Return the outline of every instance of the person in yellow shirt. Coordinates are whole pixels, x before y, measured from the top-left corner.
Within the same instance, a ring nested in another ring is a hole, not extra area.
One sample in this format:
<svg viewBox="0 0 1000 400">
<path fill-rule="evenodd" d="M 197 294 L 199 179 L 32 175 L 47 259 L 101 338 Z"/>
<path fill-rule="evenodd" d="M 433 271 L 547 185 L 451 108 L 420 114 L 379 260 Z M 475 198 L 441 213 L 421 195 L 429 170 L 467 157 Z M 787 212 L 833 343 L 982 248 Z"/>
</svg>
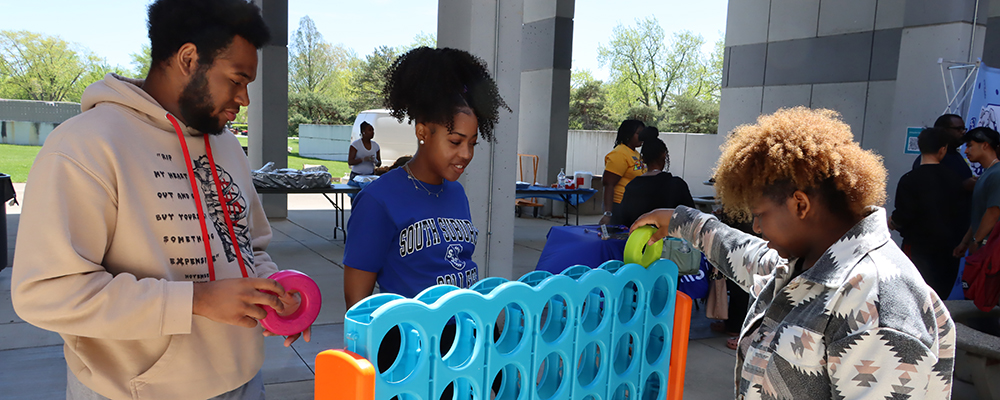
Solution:
<svg viewBox="0 0 1000 400">
<path fill-rule="evenodd" d="M 603 216 L 599 224 L 621 224 L 620 219 L 621 215 L 620 204 L 624 194 L 625 186 L 634 178 L 647 172 L 639 153 L 635 150 L 642 145 L 640 134 L 645 127 L 644 123 L 637 120 L 629 119 L 623 121 L 618 129 L 614 149 L 605 156 L 605 168 L 602 179 L 604 191 L 603 202 Z"/>
</svg>

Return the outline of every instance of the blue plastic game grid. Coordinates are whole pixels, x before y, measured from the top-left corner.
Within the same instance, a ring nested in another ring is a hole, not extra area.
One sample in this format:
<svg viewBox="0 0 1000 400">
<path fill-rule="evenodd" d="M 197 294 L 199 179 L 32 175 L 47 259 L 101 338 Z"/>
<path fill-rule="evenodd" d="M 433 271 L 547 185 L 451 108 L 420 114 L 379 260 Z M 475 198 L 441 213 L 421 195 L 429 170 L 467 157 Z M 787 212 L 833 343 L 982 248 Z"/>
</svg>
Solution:
<svg viewBox="0 0 1000 400">
<path fill-rule="evenodd" d="M 439 399 L 449 385 L 455 399 L 576 399 L 591 400 L 662 399 L 666 397 L 677 286 L 677 266 L 671 260 L 659 260 L 647 267 L 610 260 L 593 270 L 585 266 L 572 266 L 556 276 L 544 271 L 533 271 L 514 281 L 493 277 L 482 280 L 468 290 L 444 285 L 430 287 L 411 300 L 395 294 L 377 294 L 348 309 L 345 320 L 345 342 L 347 349 L 375 362 L 385 334 L 397 326 L 402 333 L 395 362 L 375 378 L 376 399 Z M 455 338 L 442 355 L 440 340 L 446 325 L 454 325 Z"/>
</svg>

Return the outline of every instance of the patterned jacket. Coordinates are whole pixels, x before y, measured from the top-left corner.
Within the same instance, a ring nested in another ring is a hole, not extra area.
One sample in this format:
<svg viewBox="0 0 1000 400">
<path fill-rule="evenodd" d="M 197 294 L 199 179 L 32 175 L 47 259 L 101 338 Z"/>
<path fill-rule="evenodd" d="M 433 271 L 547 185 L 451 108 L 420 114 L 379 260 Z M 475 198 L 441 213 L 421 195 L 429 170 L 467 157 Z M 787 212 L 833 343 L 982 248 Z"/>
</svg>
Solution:
<svg viewBox="0 0 1000 400">
<path fill-rule="evenodd" d="M 686 239 L 704 252 L 708 260 L 751 295 L 751 305 L 740 333 L 738 355 L 735 371 L 735 389 L 737 399 L 950 399 L 955 349 L 955 326 L 945 305 L 924 282 L 912 263 L 890 239 L 884 209 L 873 207 L 868 215 L 825 252 L 813 267 L 792 278 L 791 267 L 799 260 L 782 258 L 761 239 L 726 226 L 713 216 L 680 205 L 676 210 L 669 225 L 669 235 Z"/>
</svg>

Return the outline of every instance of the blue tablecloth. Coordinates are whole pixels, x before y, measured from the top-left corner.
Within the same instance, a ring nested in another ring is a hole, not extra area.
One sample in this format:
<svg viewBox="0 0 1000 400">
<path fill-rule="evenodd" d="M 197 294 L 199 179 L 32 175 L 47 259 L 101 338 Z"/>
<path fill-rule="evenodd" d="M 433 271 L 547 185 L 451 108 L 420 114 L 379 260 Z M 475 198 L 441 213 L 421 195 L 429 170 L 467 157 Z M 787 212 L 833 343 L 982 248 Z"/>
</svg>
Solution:
<svg viewBox="0 0 1000 400">
<path fill-rule="evenodd" d="M 536 269 L 558 274 L 569 267 L 577 265 L 584 265 L 595 269 L 608 260 L 622 260 L 626 241 L 619 239 L 600 240 L 600 227 L 596 225 L 586 225 L 584 226 L 553 226 L 547 235 L 547 240 L 537 265 Z M 702 258 L 702 264 L 698 274 L 679 277 L 678 290 L 687 294 L 693 298 L 704 298 L 707 293 L 707 262 Z"/>
<path fill-rule="evenodd" d="M 545 198 L 567 202 L 574 206 L 584 203 L 596 194 L 598 190 L 592 189 L 565 189 L 536 186 L 531 186 L 525 189 L 516 189 L 515 198 Z"/>
<path fill-rule="evenodd" d="M 622 260 L 626 241 L 615 239 L 601 240 L 599 226 L 593 225 L 585 225 L 583 226 L 553 226 L 547 235 L 547 239 L 536 269 L 558 274 L 568 267 L 578 265 L 585 265 L 591 268 L 596 268 L 606 261 L 611 260 Z"/>
</svg>

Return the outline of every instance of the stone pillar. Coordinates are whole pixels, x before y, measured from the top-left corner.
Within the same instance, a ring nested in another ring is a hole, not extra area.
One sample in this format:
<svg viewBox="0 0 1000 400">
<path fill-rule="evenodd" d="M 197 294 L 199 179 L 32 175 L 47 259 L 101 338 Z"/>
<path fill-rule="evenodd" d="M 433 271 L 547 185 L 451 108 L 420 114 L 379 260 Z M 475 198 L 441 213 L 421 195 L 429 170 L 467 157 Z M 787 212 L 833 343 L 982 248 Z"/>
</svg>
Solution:
<svg viewBox="0 0 1000 400">
<path fill-rule="evenodd" d="M 523 0 L 439 0 L 438 19 L 438 46 L 465 50 L 483 59 L 497 83 L 500 95 L 508 104 L 513 112 L 501 111 L 495 133 L 497 142 L 492 144 L 481 140 L 472 162 L 460 180 L 469 199 L 473 222 L 480 233 L 474 258 L 479 266 L 481 280 L 492 275 L 514 280 L 512 275 L 514 214 L 514 183 L 516 179 L 517 157 L 519 97 L 521 73 L 521 35 Z"/>
<path fill-rule="evenodd" d="M 1000 0 L 991 0 L 989 5 L 984 44 L 984 49 L 982 55 L 982 61 L 989 66 L 994 67 L 1000 67 Z M 984 2 L 989 0 L 980 0 Z"/>
<path fill-rule="evenodd" d="M 555 183 L 555 179 L 560 169 L 566 166 L 567 139 L 572 51 L 573 20 L 575 0 L 534 0 L 524 2 L 524 24 L 522 29 L 521 82 L 520 100 L 521 111 L 519 119 L 518 152 L 540 156 L 538 181 L 543 184 Z M 565 171 L 570 175 L 574 171 Z"/>
<path fill-rule="evenodd" d="M 271 42 L 258 51 L 258 64 L 256 80 L 249 85 L 250 106 L 248 110 L 248 152 L 251 168 L 256 169 L 273 160 L 277 168 L 287 168 L 288 72 L 287 26 L 288 0 L 254 0 L 255 4 L 261 8 L 263 17 L 272 34 Z M 272 218 L 287 218 L 287 194 L 267 194 L 261 195 L 265 214 Z"/>
</svg>

